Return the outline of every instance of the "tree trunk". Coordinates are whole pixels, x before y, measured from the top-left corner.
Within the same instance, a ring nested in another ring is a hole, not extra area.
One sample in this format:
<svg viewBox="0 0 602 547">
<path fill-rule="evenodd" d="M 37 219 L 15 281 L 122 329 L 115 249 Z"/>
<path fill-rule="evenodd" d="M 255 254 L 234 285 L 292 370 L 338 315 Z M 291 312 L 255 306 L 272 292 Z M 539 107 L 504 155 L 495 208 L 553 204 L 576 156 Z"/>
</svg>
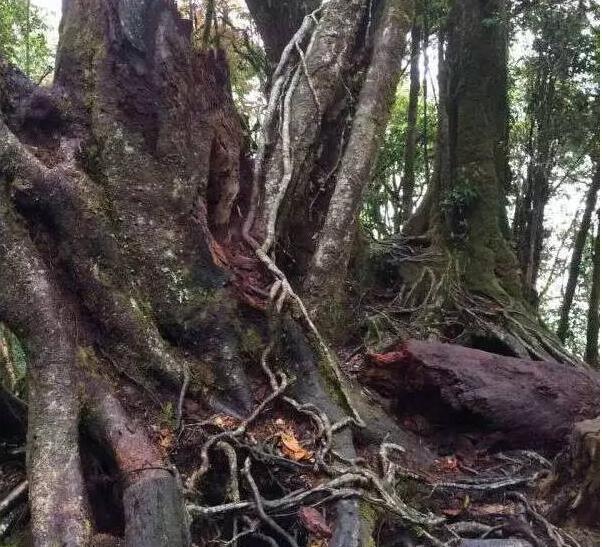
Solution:
<svg viewBox="0 0 602 547">
<path fill-rule="evenodd" d="M 391 264 L 399 264 L 396 274 L 399 294 L 389 308 L 389 312 L 404 314 L 412 326 L 425 336 L 433 336 L 521 357 L 574 362 L 559 340 L 542 325 L 525 293 L 519 263 L 507 237 L 506 201 L 508 114 L 507 85 L 507 31 L 503 22 L 506 3 L 502 1 L 461 0 L 453 4 L 441 33 L 446 39 L 445 48 L 441 41 L 439 79 L 440 95 L 439 123 L 434 174 L 423 202 L 407 223 L 392 256 L 387 255 L 387 270 L 391 271 Z"/>
<path fill-rule="evenodd" d="M 588 312 L 586 338 L 586 344 L 584 360 L 593 367 L 599 369 L 599 337 L 600 321 L 599 317 L 600 297 L 600 224 L 598 218 L 598 225 L 597 234 L 594 243 L 593 266 L 593 273 Z"/>
<path fill-rule="evenodd" d="M 387 433 L 410 447 L 414 441 L 348 383 L 280 269 L 261 250 L 252 236 L 272 233 L 279 208 L 268 205 L 273 196 L 263 184 L 253 191 L 248 158 L 230 91 L 224 53 L 210 48 L 200 52 L 192 49 L 189 24 L 181 19 L 172 2 L 88 1 L 65 2 L 53 89 L 36 88 L 26 77 L 2 61 L 0 65 L 0 180 L 0 285 L 0 321 L 18 336 L 28 355 L 28 473 L 33 545 L 84 545 L 114 522 L 110 531 L 132 545 L 176 546 L 190 544 L 178 473 L 169 465 L 163 443 L 171 438 L 161 425 L 170 415 L 179 423 L 191 402 L 206 416 L 216 414 L 239 423 L 279 401 L 299 419 L 309 419 L 319 427 L 315 453 L 329 458 L 332 449 L 349 462 L 356 457 L 352 430 L 367 423 L 369 431 L 356 437 L 378 446 Z M 321 141 L 322 114 L 337 101 L 342 71 L 348 69 L 366 3 L 333 1 L 314 17 L 305 19 L 297 38 L 283 49 L 281 73 L 275 70 L 272 86 L 277 107 L 283 92 L 297 176 L 316 159 L 314 146 Z M 360 547 L 362 520 L 356 493 L 342 492 L 333 498 L 333 547 Z M 187 460 L 188 503 L 216 504 L 203 476 L 219 459 L 209 443 L 198 455 L 198 439 L 194 456 Z M 100 458 L 111 469 L 117 497 L 107 516 L 102 509 L 102 496 L 95 496 L 89 461 Z M 283 141 L 269 141 L 259 169 L 280 193 L 282 157 L 289 153 Z M 18 431 L 23 409 L 2 394 L 1 403 L 15 414 L 14 427 Z M 243 433 L 221 431 L 223 443 L 242 441 Z M 269 478 L 255 485 L 264 493 L 278 485 Z M 260 533 L 280 534 L 266 517 Z M 433 458 L 415 441 L 416 460 Z M 278 134 L 275 118 L 268 117 L 266 135 Z M 258 196 L 263 198 L 255 230 L 252 216 Z M 234 520 L 223 517 L 220 524 L 226 534 L 233 530 Z M 211 534 L 202 520 L 194 526 L 196 535 Z M 251 513 L 262 516 L 260 501 L 254 498 Z M 406 513 L 412 522 L 423 522 L 421 513 Z M 266 388 L 273 393 L 257 407 Z M 323 461 L 322 472 L 338 474 Z M 391 34 L 396 40 L 404 32 L 392 27 Z M 272 373 L 269 365 L 282 367 L 284 372 Z M 252 467 L 266 470 L 261 459 Z"/>
<path fill-rule="evenodd" d="M 404 152 L 404 161 L 402 187 L 402 206 L 401 217 L 402 223 L 406 222 L 412 213 L 415 178 L 414 166 L 416 153 L 416 128 L 418 104 L 418 99 L 420 88 L 420 75 L 419 70 L 421 35 L 421 26 L 415 21 L 412 28 L 410 53 L 411 57 L 410 66 L 410 84 L 408 108 L 406 138 Z"/>
<path fill-rule="evenodd" d="M 360 95 L 349 139 L 337 173 L 335 189 L 331 198 L 328 211 L 304 285 L 305 292 L 313 302 L 322 302 L 326 294 L 335 295 L 341 288 L 341 273 L 346 274 L 356 227 L 356 221 L 364 188 L 368 183 L 378 148 L 383 136 L 401 70 L 401 59 L 405 42 L 405 36 L 409 30 L 408 9 L 404 1 L 398 0 L 389 0 L 384 3 L 375 36 L 372 57 Z"/>
<path fill-rule="evenodd" d="M 481 431 L 502 433 L 499 440 L 506 446 L 543 449 L 552 454 L 562 448 L 575 423 L 598 416 L 599 384 L 596 375 L 586 368 L 579 369 L 552 362 L 531 361 L 498 355 L 457 345 L 415 340 L 409 340 L 385 353 L 368 355 L 369 364 L 361 370 L 364 381 L 385 396 L 392 398 L 399 406 L 402 413 L 419 414 L 436 423 L 442 423 L 453 429 L 455 423 L 471 422 Z"/>
<path fill-rule="evenodd" d="M 600 177 L 599 166 L 599 159 L 593 158 L 596 166 L 592 177 L 592 181 L 587 193 L 584 213 L 577 233 L 575 237 L 571 259 L 569 267 L 569 275 L 565 289 L 564 296 L 559 316 L 559 321 L 557 329 L 557 334 L 560 340 L 564 343 L 569 332 L 569 315 L 572 305 L 579 274 L 583 252 L 588 234 L 590 230 L 591 218 L 596 203 Z"/>
</svg>

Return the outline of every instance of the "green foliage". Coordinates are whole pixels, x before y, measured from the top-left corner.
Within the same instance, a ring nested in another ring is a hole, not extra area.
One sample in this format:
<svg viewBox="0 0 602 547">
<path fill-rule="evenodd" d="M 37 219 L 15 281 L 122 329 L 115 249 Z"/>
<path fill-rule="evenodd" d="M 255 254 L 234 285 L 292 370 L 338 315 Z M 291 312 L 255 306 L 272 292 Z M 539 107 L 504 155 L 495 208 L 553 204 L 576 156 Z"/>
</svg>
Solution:
<svg viewBox="0 0 602 547">
<path fill-rule="evenodd" d="M 173 403 L 170 401 L 165 403 L 161 407 L 160 422 L 163 427 L 174 427 L 175 421 L 175 414 L 174 407 Z"/>
<path fill-rule="evenodd" d="M 442 207 L 446 210 L 459 210 L 466 211 L 475 202 L 478 197 L 478 192 L 476 188 L 468 182 L 463 180 L 458 180 L 451 190 L 447 191 L 441 202 Z"/>
<path fill-rule="evenodd" d="M 402 82 L 398 90 L 385 136 L 377 158 L 371 182 L 365 194 L 363 209 L 361 213 L 361 221 L 366 231 L 374 237 L 380 239 L 393 235 L 399 228 L 398 220 L 401 213 L 401 188 L 407 131 L 407 115 L 409 103 L 407 82 Z M 432 172 L 432 166 L 437 128 L 437 118 L 436 105 L 429 100 L 427 106 L 426 125 L 422 104 L 419 104 L 416 128 L 416 155 L 414 169 L 416 178 L 414 201 L 418 200 L 423 194 L 426 188 L 426 161 L 428 161 Z M 425 139 L 427 156 L 425 157 Z"/>
<path fill-rule="evenodd" d="M 52 65 L 52 52 L 47 42 L 46 33 L 48 29 L 43 14 L 39 8 L 30 4 L 30 0 L 0 0 L 0 55 L 18 66 L 35 81 L 39 80 L 49 73 Z"/>
</svg>

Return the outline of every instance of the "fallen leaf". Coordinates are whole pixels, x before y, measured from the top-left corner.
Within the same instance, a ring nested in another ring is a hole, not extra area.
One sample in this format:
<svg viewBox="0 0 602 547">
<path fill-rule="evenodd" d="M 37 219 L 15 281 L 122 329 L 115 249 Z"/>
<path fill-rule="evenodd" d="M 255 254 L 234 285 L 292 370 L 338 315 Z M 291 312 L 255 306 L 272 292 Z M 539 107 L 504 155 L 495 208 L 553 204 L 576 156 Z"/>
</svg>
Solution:
<svg viewBox="0 0 602 547">
<path fill-rule="evenodd" d="M 298 511 L 298 515 L 301 522 L 309 532 L 321 538 L 330 538 L 333 533 L 321 513 L 313 507 L 303 506 Z"/>
<path fill-rule="evenodd" d="M 286 432 L 280 433 L 281 449 L 283 454 L 296 461 L 311 459 L 312 453 L 301 446 L 299 442 L 294 435 L 294 434 Z"/>
<path fill-rule="evenodd" d="M 172 447 L 174 440 L 174 436 L 172 431 L 166 428 L 160 429 L 160 436 L 159 445 L 164 449 L 169 449 Z"/>
<path fill-rule="evenodd" d="M 436 461 L 436 465 L 441 471 L 449 473 L 458 471 L 458 463 L 459 465 L 458 459 L 454 456 L 450 456 L 437 460 Z"/>
<path fill-rule="evenodd" d="M 226 429 L 232 429 L 237 426 L 237 420 L 231 416 L 223 415 L 218 415 L 213 418 L 213 423 L 217 426 Z"/>
</svg>

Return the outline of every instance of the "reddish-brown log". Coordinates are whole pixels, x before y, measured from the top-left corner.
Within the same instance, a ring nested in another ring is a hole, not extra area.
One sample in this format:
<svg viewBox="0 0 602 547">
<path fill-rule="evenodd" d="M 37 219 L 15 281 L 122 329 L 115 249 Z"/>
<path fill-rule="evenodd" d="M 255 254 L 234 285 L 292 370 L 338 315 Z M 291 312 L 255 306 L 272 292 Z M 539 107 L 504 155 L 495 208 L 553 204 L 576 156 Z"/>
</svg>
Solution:
<svg viewBox="0 0 602 547">
<path fill-rule="evenodd" d="M 370 364 L 361 372 L 362 380 L 382 394 L 397 399 L 402 407 L 412 405 L 412 412 L 420 412 L 437 421 L 460 414 L 485 430 L 501 432 L 507 446 L 540 448 L 552 450 L 561 447 L 575 422 L 597 416 L 599 401 L 599 381 L 590 370 L 547 361 L 532 361 L 499 355 L 456 345 L 411 340 L 387 353 L 369 355 Z"/>
</svg>

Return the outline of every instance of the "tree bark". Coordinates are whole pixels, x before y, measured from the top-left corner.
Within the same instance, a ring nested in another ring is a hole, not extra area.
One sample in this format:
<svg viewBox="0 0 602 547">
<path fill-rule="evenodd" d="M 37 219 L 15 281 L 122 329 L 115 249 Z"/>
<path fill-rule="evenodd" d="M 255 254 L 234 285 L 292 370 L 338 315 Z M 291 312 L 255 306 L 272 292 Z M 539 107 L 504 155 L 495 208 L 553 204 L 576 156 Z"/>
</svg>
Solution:
<svg viewBox="0 0 602 547">
<path fill-rule="evenodd" d="M 302 417 L 312 416 L 328 439 L 324 447 L 352 460 L 357 457 L 351 428 L 355 407 L 368 406 L 356 388 L 351 400 L 339 367 L 276 267 L 258 259 L 244 232 L 244 214 L 253 208 L 249 163 L 232 97 L 223 53 L 216 49 L 193 50 L 188 27 L 170 1 L 73 0 L 64 4 L 54 88 L 38 89 L 14 68 L 0 62 L 0 182 L 0 285 L 0 321 L 19 337 L 28 354 L 28 469 L 33 545 L 85 545 L 103 525 L 95 520 L 100 501 L 91 497 L 89 472 L 84 472 L 87 435 L 104 448 L 121 490 L 113 516 L 124 528 L 116 531 L 131 545 L 185 545 L 190 542 L 183 504 L 184 493 L 156 438 L 165 414 L 182 412 L 184 399 L 195 401 L 203 414 L 219 414 L 238 421 L 252 414 L 265 381 L 261 349 L 271 343 L 288 378 L 303 377 L 311 390 L 298 383 L 286 394 L 287 404 Z M 343 86 L 339 79 L 356 44 L 366 2 L 329 2 L 322 14 L 306 19 L 308 33 L 291 44 L 283 78 L 297 173 L 315 160 L 314 146 L 321 141 L 322 109 L 331 108 Z M 361 516 L 357 499 L 336 499 L 331 506 L 336 516 L 332 546 L 359 547 Z M 380 409 L 371 409 L 372 432 L 363 441 L 379 445 L 388 428 L 400 439 L 409 439 Z M 273 170 L 282 165 L 283 147 L 274 142 L 267 157 Z M 426 452 L 415 442 L 419 459 Z M 262 187 L 259 195 L 274 197 Z"/>
<path fill-rule="evenodd" d="M 584 213 L 577 233 L 575 237 L 571 259 L 569 267 L 569 274 L 560 311 L 557 332 L 559 339 L 564 343 L 569 332 L 569 316 L 572 305 L 580 270 L 583 252 L 589 231 L 590 231 L 591 219 L 596 203 L 600 177 L 599 164 L 598 158 L 593 158 L 595 163 L 595 167 L 590 187 L 587 192 Z"/>
<path fill-rule="evenodd" d="M 401 220 L 404 224 L 411 215 L 413 206 L 413 200 L 415 181 L 415 172 L 414 167 L 416 152 L 416 130 L 418 103 L 418 99 L 420 88 L 420 75 L 419 70 L 421 35 L 421 28 L 415 20 L 412 28 L 410 53 L 411 57 L 410 66 L 410 84 L 408 108 L 406 138 L 404 152 L 404 161 L 402 187 L 402 203 Z"/>
<path fill-rule="evenodd" d="M 574 423 L 596 417 L 598 413 L 599 383 L 595 374 L 586 367 L 576 368 L 553 362 L 523 360 L 450 344 L 414 340 L 410 340 L 386 353 L 369 355 L 361 374 L 365 382 L 380 393 L 397 401 L 402 412 L 421 414 L 435 423 L 444 423 L 453 428 L 454 422 L 473 421 L 482 430 L 502 432 L 501 441 L 507 446 L 544 449 L 551 454 L 563 446 Z"/>
<path fill-rule="evenodd" d="M 591 288 L 587 321 L 586 344 L 584 360 L 593 367 L 599 369 L 599 354 L 600 304 L 600 224 L 598 219 L 598 225 L 597 234 L 594 243 L 592 284 Z"/>
<path fill-rule="evenodd" d="M 350 136 L 337 174 L 336 183 L 327 214 L 304 284 L 304 291 L 314 302 L 323 299 L 326 294 L 335 295 L 341 288 L 341 274 L 347 270 L 362 193 L 369 180 L 375 157 L 385 129 L 401 70 L 401 61 L 406 35 L 409 29 L 408 6 L 402 0 L 390 0 L 384 3 L 375 37 L 371 60 L 359 98 Z"/>
</svg>

